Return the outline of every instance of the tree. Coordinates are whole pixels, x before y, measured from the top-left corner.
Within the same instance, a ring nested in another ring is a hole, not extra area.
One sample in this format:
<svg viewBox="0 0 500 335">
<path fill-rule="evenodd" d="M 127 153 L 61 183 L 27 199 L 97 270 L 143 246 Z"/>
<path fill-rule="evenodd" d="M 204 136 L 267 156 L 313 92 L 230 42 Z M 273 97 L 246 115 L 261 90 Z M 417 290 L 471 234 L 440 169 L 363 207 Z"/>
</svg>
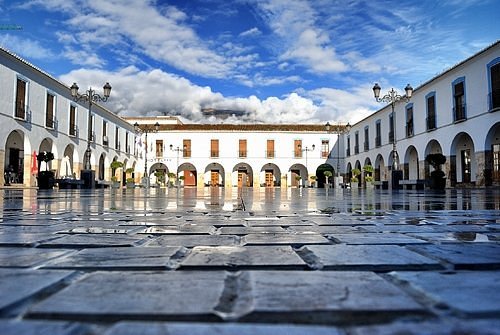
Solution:
<svg viewBox="0 0 500 335">
<path fill-rule="evenodd" d="M 115 175 L 116 169 L 122 168 L 123 167 L 123 163 L 119 161 L 115 160 L 110 164 L 110 166 L 112 170 L 112 175 L 111 180 L 113 181 L 117 181 L 117 177 Z"/>
<path fill-rule="evenodd" d="M 359 182 L 359 175 L 361 175 L 361 170 L 357 168 L 353 168 L 355 169 L 352 169 L 351 174 L 352 172 L 351 182 L 355 183 Z"/>
</svg>

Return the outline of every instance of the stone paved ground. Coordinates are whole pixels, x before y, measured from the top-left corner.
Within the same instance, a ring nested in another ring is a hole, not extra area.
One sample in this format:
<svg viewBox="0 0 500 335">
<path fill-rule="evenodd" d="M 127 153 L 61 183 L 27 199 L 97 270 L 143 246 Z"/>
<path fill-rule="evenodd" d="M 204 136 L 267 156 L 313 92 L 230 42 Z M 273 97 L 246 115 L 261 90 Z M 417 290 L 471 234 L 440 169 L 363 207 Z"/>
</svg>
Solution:
<svg viewBox="0 0 500 335">
<path fill-rule="evenodd" d="M 65 190 L 44 191 L 0 189 L 0 334 L 288 334 L 500 334 L 500 190 L 466 190 L 441 193 L 344 190 L 340 192 L 312 189 L 206 189 Z"/>
</svg>

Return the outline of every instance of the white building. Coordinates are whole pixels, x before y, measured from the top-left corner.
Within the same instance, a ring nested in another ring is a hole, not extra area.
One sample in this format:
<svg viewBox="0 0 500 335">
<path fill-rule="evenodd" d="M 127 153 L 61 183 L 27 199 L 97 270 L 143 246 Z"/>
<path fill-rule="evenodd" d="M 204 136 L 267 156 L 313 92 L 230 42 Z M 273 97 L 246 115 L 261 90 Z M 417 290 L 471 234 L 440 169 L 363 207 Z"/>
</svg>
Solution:
<svg viewBox="0 0 500 335">
<path fill-rule="evenodd" d="M 354 168 L 362 169 L 366 165 L 372 165 L 375 169 L 375 180 L 380 182 L 389 180 L 392 163 L 392 139 L 395 133 L 397 151 L 403 172 L 403 179 L 410 181 L 424 180 L 428 177 L 432 168 L 424 160 L 429 153 L 442 153 L 447 159 L 443 170 L 446 175 L 448 187 L 472 185 L 483 186 L 500 184 L 500 41 L 496 43 L 416 88 L 409 102 L 400 101 L 395 104 L 395 126 L 393 130 L 391 105 L 386 106 L 353 126 L 346 138 L 346 162 L 349 175 Z M 416 64 L 415 71 L 419 71 Z M 383 87 L 381 95 L 385 92 Z"/>
<path fill-rule="evenodd" d="M 183 124 L 160 118 L 126 118 L 131 123 L 138 122 L 141 129 L 148 129 L 146 143 L 146 131 L 142 135 L 138 148 L 141 165 L 137 170 L 145 171 L 151 181 L 155 182 L 155 172 L 162 171 L 165 175 L 174 174 L 173 182 L 178 175 L 185 186 L 262 186 L 307 186 L 315 181 L 310 176 L 317 176 L 316 182 L 322 187 L 325 182 L 324 171 L 329 170 L 334 177 L 337 171 L 343 172 L 343 159 L 337 160 L 338 154 L 344 155 L 344 149 L 337 146 L 338 135 L 334 132 L 344 126 L 336 126 L 327 132 L 325 125 L 308 125 L 224 124 Z M 155 122 L 160 124 L 157 132 L 154 126 Z M 330 178 L 328 182 L 332 184 L 334 179 Z"/>
<path fill-rule="evenodd" d="M 34 155 L 44 151 L 53 153 L 55 159 L 42 166 L 41 170 L 53 170 L 56 178 L 71 177 L 80 178 L 80 172 L 83 167 L 83 157 L 87 148 L 89 123 L 89 105 L 84 101 L 74 102 L 69 87 L 22 59 L 0 47 L 0 80 L 2 87 L 0 91 L 0 160 L 0 175 L 4 176 L 6 172 L 10 172 L 11 182 L 28 186 L 36 186 L 36 164 Z M 125 163 L 125 167 L 134 167 L 136 163 L 134 152 L 135 135 L 133 126 L 98 104 L 92 104 L 91 115 L 91 165 L 96 174 L 96 180 L 110 180 L 111 174 L 110 164 L 114 159 Z M 101 93 L 99 88 L 95 93 Z"/>
</svg>

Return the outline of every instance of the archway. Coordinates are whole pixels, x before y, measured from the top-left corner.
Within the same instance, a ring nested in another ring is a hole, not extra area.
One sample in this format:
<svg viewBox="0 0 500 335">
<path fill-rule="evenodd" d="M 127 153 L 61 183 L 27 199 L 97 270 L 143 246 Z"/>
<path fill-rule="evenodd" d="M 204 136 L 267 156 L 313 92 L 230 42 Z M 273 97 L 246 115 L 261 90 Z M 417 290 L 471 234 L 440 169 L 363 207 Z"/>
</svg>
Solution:
<svg viewBox="0 0 500 335">
<path fill-rule="evenodd" d="M 305 185 L 306 185 L 307 181 L 308 174 L 307 167 L 302 164 L 298 163 L 292 165 L 289 169 L 290 182 L 288 183 L 293 187 L 299 187 Z"/>
<path fill-rule="evenodd" d="M 484 149 L 484 184 L 487 186 L 496 185 L 500 185 L 500 122 L 496 122 L 490 129 L 487 134 Z"/>
<path fill-rule="evenodd" d="M 180 180 L 181 179 L 184 186 L 196 186 L 197 184 L 197 171 L 194 165 L 190 163 L 182 163 L 178 168 L 178 172 Z"/>
<path fill-rule="evenodd" d="M 373 177 L 373 170 L 374 170 L 373 166 L 369 157 L 365 157 L 367 158 L 365 159 L 362 171 L 362 182 L 366 183 L 364 184 L 372 185 Z"/>
<path fill-rule="evenodd" d="M 239 163 L 234 166 L 234 167 L 232 171 L 233 173 L 232 184 L 237 186 L 240 187 L 246 186 L 247 187 L 253 187 L 253 170 L 249 164 L 245 163 Z"/>
<path fill-rule="evenodd" d="M 67 145 L 64 151 L 59 170 L 61 178 L 77 178 L 76 174 L 75 163 L 77 159 L 76 155 L 75 157 L 76 152 L 74 147 L 72 144 L 68 144 L 70 145 Z"/>
<path fill-rule="evenodd" d="M 4 160 L 5 182 L 6 184 L 13 183 L 24 183 L 24 134 L 21 132 L 16 130 L 11 132 L 7 138 L 5 145 L 5 162 Z"/>
<path fill-rule="evenodd" d="M 462 132 L 457 134 L 453 140 L 451 145 L 450 156 L 450 178 L 451 186 L 455 186 L 458 183 L 465 183 L 463 184 L 475 183 L 476 179 L 477 164 L 475 154 L 474 144 L 472 139 L 469 134 Z"/>
<path fill-rule="evenodd" d="M 98 169 L 97 176 L 98 174 L 98 180 L 101 181 L 105 180 L 106 176 L 105 171 L 107 170 L 105 169 L 106 163 L 106 158 L 105 154 L 101 154 L 99 158 Z"/>
<path fill-rule="evenodd" d="M 335 176 L 335 171 L 333 167 L 329 164 L 325 163 L 319 166 L 316 171 L 316 175 L 317 179 L 318 187 L 321 188 L 325 187 L 325 184 L 330 185 L 334 182 L 333 181 L 332 177 Z M 327 178 L 325 175 L 326 170 L 327 172 L 328 170 L 331 174 L 327 182 Z"/>
<path fill-rule="evenodd" d="M 407 148 L 405 155 L 403 169 L 404 179 L 409 180 L 415 180 L 419 179 L 419 163 L 418 154 L 416 148 L 412 145 Z"/>
<path fill-rule="evenodd" d="M 261 186 L 269 187 L 280 186 L 281 186 L 281 172 L 279 168 L 276 164 L 270 163 L 266 163 L 261 169 L 260 174 Z"/>
<path fill-rule="evenodd" d="M 425 159 L 429 154 L 432 154 L 443 153 L 441 146 L 437 140 L 433 139 L 434 140 L 429 141 L 425 149 L 424 166 L 424 170 L 425 179 L 429 179 L 430 178 L 430 174 L 434 169 Z"/>
<path fill-rule="evenodd" d="M 205 186 L 224 186 L 225 184 L 225 171 L 222 165 L 218 163 L 211 163 L 205 167 L 205 174 L 204 178 L 205 182 Z"/>
<path fill-rule="evenodd" d="M 378 154 L 375 160 L 374 179 L 376 181 L 386 181 L 387 177 L 385 169 L 384 159 L 382 155 Z"/>
<path fill-rule="evenodd" d="M 151 180 L 153 184 L 156 184 L 164 186 L 167 181 L 170 181 L 169 171 L 166 165 L 162 163 L 153 163 L 149 169 L 147 177 L 148 177 L 151 183 Z"/>
</svg>

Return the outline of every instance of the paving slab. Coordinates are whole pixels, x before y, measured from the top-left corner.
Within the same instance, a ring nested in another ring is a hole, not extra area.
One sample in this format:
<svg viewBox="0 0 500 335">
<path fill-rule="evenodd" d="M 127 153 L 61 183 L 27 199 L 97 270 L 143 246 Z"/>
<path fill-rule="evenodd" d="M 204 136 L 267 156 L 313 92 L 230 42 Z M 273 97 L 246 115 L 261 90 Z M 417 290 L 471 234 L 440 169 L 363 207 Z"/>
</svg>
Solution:
<svg viewBox="0 0 500 335">
<path fill-rule="evenodd" d="M 186 247 L 205 246 L 221 246 L 240 245 L 240 237 L 231 235 L 163 235 L 153 239 L 148 242 L 145 246 L 147 247 L 162 246 L 162 247 L 169 246 L 182 246 Z"/>
<path fill-rule="evenodd" d="M 331 244 L 331 242 L 320 234 L 306 234 L 308 233 L 286 235 L 277 233 L 272 233 L 268 234 L 249 234 L 243 237 L 242 238 L 242 245 L 296 245 L 319 244 Z"/>
<path fill-rule="evenodd" d="M 39 265 L 47 261 L 61 256 L 72 252 L 74 251 L 69 250 L 61 250 L 39 249 L 30 248 L 8 247 L 0 247 L 0 267 L 15 267 L 24 268 Z"/>
<path fill-rule="evenodd" d="M 226 273 L 222 271 L 188 271 L 170 272 L 129 272 L 125 274 L 120 272 L 95 272 L 60 291 L 34 306 L 27 312 L 29 317 L 81 321 L 104 321 L 109 322 L 131 318 L 136 320 L 191 321 L 221 321 L 214 313 L 224 289 Z"/>
<path fill-rule="evenodd" d="M 253 227 L 222 227 L 218 229 L 217 234 L 226 235 L 242 235 L 253 234 L 278 233 L 289 234 L 290 232 L 284 228 L 280 226 L 269 226 L 257 227 L 251 226 Z"/>
<path fill-rule="evenodd" d="M 455 243 L 453 244 L 429 245 L 411 246 L 410 249 L 416 251 L 424 255 L 441 259 L 451 263 L 455 269 L 500 269 L 500 244 L 496 243 Z"/>
<path fill-rule="evenodd" d="M 3 335 L 72 335 L 87 335 L 95 334 L 90 328 L 90 327 L 80 324 L 58 321 L 49 321 L 13 320 L 9 321 L 5 320 L 0 320 L 0 333 Z"/>
<path fill-rule="evenodd" d="M 373 319 L 379 320 L 383 319 L 387 320 L 409 314 L 413 315 L 426 314 L 425 309 L 397 287 L 371 272 L 279 271 L 251 271 L 240 273 L 237 287 L 251 287 L 251 292 L 241 290 L 227 316 L 239 316 L 241 321 L 250 322 L 286 322 L 328 324 L 364 322 L 368 322 Z"/>
<path fill-rule="evenodd" d="M 310 267 L 317 269 L 330 270 L 351 270 L 374 271 L 415 270 L 430 270 L 443 269 L 439 262 L 411 251 L 403 247 L 395 245 L 312 245 L 304 247 L 297 251 L 302 257 L 308 261 Z"/>
<path fill-rule="evenodd" d="M 57 235 L 52 233 L 33 233 L 11 232 L 0 232 L 0 246 L 34 246 L 40 243 L 47 242 L 51 240 L 61 238 Z"/>
<path fill-rule="evenodd" d="M 59 283 L 71 274 L 71 271 L 40 270 L 20 269 L 10 269 L 0 268 L 0 296 L 2 297 L 0 300 L 0 311 L 4 310 L 13 304 L 21 301 L 29 297 L 41 292 L 41 291 Z"/>
<path fill-rule="evenodd" d="M 368 245 L 379 244 L 394 244 L 398 245 L 415 244 L 423 244 L 430 243 L 426 241 L 402 234 L 396 233 L 353 233 L 351 234 L 333 234 L 329 235 L 329 239 L 330 238 L 338 243 L 355 244 L 364 244 Z"/>
<path fill-rule="evenodd" d="M 258 324 L 243 324 L 233 323 L 221 324 L 211 323 L 207 324 L 193 323 L 156 323 L 134 322 L 119 322 L 103 335 L 188 335 L 253 335 L 257 334 L 282 335 L 341 335 L 345 333 L 333 327 L 283 324 L 272 325 Z"/>
<path fill-rule="evenodd" d="M 178 256 L 186 252 L 182 247 L 152 247 L 148 248 L 134 247 L 126 247 L 122 248 L 113 248 L 85 249 L 78 252 L 67 257 L 55 260 L 44 266 L 44 268 L 58 269 L 91 270 L 110 270 L 117 271 L 146 270 L 164 270 L 176 267 L 176 263 L 171 261 L 171 257 Z"/>
<path fill-rule="evenodd" d="M 142 229 L 137 232 L 139 234 L 164 235 L 187 235 L 191 234 L 198 235 L 209 234 L 213 234 L 216 232 L 216 228 L 211 225 L 184 225 L 186 226 L 168 227 L 154 226 Z"/>
<path fill-rule="evenodd" d="M 498 317 L 500 314 L 500 275 L 498 271 L 489 271 L 473 272 L 463 271 L 461 272 L 392 272 L 391 275 L 395 278 L 408 284 L 416 290 L 422 292 L 442 308 L 444 305 L 468 315 L 475 316 Z"/>
<path fill-rule="evenodd" d="M 469 232 L 446 232 L 428 233 L 422 232 L 424 233 L 411 233 L 407 235 L 424 240 L 432 242 L 441 243 L 451 243 L 474 242 L 490 242 L 492 241 L 487 234 L 483 233 Z"/>
<path fill-rule="evenodd" d="M 391 324 L 366 326 L 348 328 L 347 333 L 350 335 L 419 335 L 423 334 L 442 335 L 471 335 L 475 334 L 488 335 L 500 335 L 500 320 L 471 320 L 463 321 L 455 318 L 455 320 L 439 321 L 409 322 L 395 322 Z"/>
<path fill-rule="evenodd" d="M 307 265 L 293 250 L 290 246 L 218 246 L 216 247 L 194 247 L 189 255 L 181 264 L 181 269 L 186 268 L 224 268 L 237 269 L 257 267 L 261 268 L 292 269 L 306 269 Z"/>
<path fill-rule="evenodd" d="M 114 247 L 134 246 L 136 243 L 148 237 L 137 235 L 134 236 L 121 234 L 73 234 L 71 235 L 57 235 L 62 237 L 57 238 L 57 239 L 40 243 L 39 247 L 58 248 L 91 248 Z"/>
</svg>

